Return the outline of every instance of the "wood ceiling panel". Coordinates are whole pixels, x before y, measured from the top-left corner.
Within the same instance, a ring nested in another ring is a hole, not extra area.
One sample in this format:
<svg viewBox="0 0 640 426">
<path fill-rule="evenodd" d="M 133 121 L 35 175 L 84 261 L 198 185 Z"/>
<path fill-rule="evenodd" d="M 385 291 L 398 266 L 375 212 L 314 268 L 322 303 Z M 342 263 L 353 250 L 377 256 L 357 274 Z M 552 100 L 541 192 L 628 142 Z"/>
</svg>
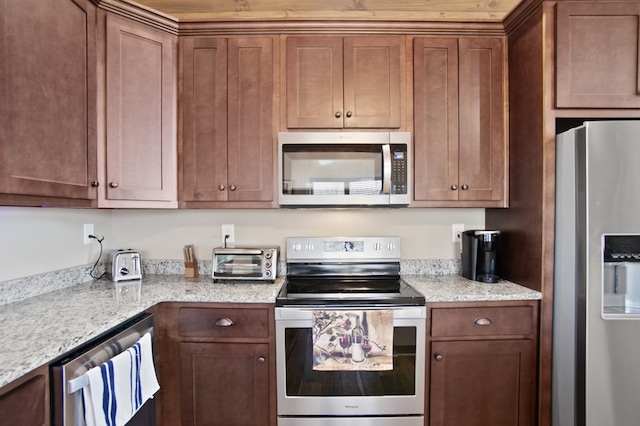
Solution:
<svg viewBox="0 0 640 426">
<path fill-rule="evenodd" d="M 139 0 L 135 2 L 170 16 L 180 21 L 230 21 L 275 20 L 383 20 L 406 21 L 467 21 L 500 22 L 522 0 Z"/>
</svg>

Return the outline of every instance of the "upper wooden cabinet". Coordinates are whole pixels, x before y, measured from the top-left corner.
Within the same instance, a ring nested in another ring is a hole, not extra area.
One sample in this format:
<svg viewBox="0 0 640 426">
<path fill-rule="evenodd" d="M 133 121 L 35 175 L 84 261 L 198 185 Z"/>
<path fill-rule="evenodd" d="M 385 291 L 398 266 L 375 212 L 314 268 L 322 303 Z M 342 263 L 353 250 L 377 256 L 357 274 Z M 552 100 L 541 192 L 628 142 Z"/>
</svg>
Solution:
<svg viewBox="0 0 640 426">
<path fill-rule="evenodd" d="M 561 108 L 640 108 L 640 2 L 568 2 L 557 4 L 556 32 L 557 65 L 556 72 L 556 107 Z"/>
<path fill-rule="evenodd" d="M 247 37 L 225 38 L 203 37 L 188 37 L 181 40 L 183 81 L 180 195 L 181 207 L 213 207 L 270 206 L 274 198 L 274 109 L 274 37 Z"/>
<path fill-rule="evenodd" d="M 506 207 L 506 154 L 505 111 L 503 43 L 501 38 L 439 38 L 417 37 L 414 42 L 414 201 L 413 205 L 419 206 L 422 201 L 424 205 Z"/>
<path fill-rule="evenodd" d="M 177 36 L 152 28 L 140 23 L 112 15 L 107 15 L 104 45 L 106 62 L 104 73 L 106 81 L 105 106 L 105 124 L 106 134 L 100 136 L 100 168 L 101 182 L 99 200 L 99 207 L 177 207 L 177 134 L 176 130 L 177 110 L 176 90 L 177 84 Z"/>
<path fill-rule="evenodd" d="M 404 73 L 404 37 L 398 36 L 296 37 L 286 38 L 286 127 L 292 128 L 401 128 L 402 93 Z"/>
<path fill-rule="evenodd" d="M 97 180 L 96 159 L 96 7 L 89 0 L 52 0 L 44 2 L 37 0 L 0 0 L 0 203 L 26 205 L 64 205 L 87 206 L 95 205 L 96 191 L 90 184 Z"/>
</svg>

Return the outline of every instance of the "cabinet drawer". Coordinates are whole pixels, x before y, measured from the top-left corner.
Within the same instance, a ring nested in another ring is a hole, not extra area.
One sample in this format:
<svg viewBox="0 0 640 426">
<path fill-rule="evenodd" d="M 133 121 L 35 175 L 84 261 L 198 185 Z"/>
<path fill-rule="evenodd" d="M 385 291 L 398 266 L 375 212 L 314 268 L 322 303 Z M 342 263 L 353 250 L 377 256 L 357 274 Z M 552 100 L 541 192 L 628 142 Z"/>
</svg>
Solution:
<svg viewBox="0 0 640 426">
<path fill-rule="evenodd" d="M 431 337 L 452 337 L 502 335 L 528 335 L 534 333 L 534 315 L 533 308 L 529 306 L 517 306 L 511 307 L 445 308 L 435 308 L 431 310 Z"/>
<path fill-rule="evenodd" d="M 181 336 L 188 337 L 240 338 L 267 338 L 269 334 L 269 314 L 267 309 L 217 308 L 190 308 L 179 309 L 179 332 Z"/>
</svg>

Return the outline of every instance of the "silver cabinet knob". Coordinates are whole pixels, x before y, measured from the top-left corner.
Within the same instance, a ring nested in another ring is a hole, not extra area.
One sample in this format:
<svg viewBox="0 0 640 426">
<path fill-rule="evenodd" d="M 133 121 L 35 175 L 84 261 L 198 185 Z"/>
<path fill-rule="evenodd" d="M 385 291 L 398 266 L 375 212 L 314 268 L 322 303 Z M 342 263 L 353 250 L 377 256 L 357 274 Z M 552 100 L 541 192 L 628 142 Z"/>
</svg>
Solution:
<svg viewBox="0 0 640 426">
<path fill-rule="evenodd" d="M 91 187 L 97 188 L 98 186 L 99 188 L 99 182 L 97 181 L 92 181 L 91 183 Z"/>
<path fill-rule="evenodd" d="M 347 118 L 353 117 L 351 116 L 353 115 L 351 111 L 348 111 L 346 114 Z"/>
<path fill-rule="evenodd" d="M 434 359 L 437 361 L 441 361 L 443 358 L 444 357 L 440 354 L 435 354 Z"/>
<path fill-rule="evenodd" d="M 234 185 L 230 185 L 229 188 L 230 191 L 234 191 L 236 190 L 236 186 Z"/>
<path fill-rule="evenodd" d="M 228 318 L 221 318 L 217 320 L 216 319 L 215 325 L 219 327 L 228 327 L 233 325 L 234 324 L 232 320 Z"/>
<path fill-rule="evenodd" d="M 479 317 L 474 320 L 474 324 L 475 324 L 479 326 L 488 326 L 492 324 L 492 320 L 486 317 Z"/>
<path fill-rule="evenodd" d="M 342 114 L 341 113 L 340 111 L 336 111 L 335 116 L 336 118 L 340 118 Z"/>
<path fill-rule="evenodd" d="M 455 184 L 451 186 L 451 190 L 455 190 L 454 191 L 458 189 L 458 186 Z"/>
<path fill-rule="evenodd" d="M 469 188 L 470 187 L 466 184 L 463 184 L 461 188 L 463 189 L 461 190 L 468 190 Z"/>
<path fill-rule="evenodd" d="M 221 184 L 218 187 L 218 188 L 220 191 L 224 191 L 226 189 L 225 185 Z"/>
<path fill-rule="evenodd" d="M 109 186 L 112 188 L 117 188 L 119 186 L 118 182 L 114 181 L 113 181 L 109 183 Z"/>
<path fill-rule="evenodd" d="M 264 356 L 260 356 L 260 358 L 259 356 L 257 360 L 258 362 L 258 363 L 262 364 L 266 362 L 266 358 Z"/>
</svg>

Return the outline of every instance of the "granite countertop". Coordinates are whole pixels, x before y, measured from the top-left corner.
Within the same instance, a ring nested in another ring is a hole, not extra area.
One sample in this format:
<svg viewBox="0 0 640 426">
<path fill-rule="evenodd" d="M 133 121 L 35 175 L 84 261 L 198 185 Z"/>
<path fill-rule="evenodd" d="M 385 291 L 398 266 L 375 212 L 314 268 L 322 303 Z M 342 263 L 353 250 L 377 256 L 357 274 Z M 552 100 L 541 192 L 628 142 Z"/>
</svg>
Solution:
<svg viewBox="0 0 640 426">
<path fill-rule="evenodd" d="M 128 282 L 114 283 L 105 279 L 71 286 L 0 307 L 0 327 L 3 345 L 0 349 L 0 387 L 43 365 L 139 313 L 161 302 L 274 303 L 283 281 L 279 278 L 275 283 L 255 284 L 243 283 L 221 284 L 212 282 L 210 277 L 186 278 L 180 275 L 146 275 L 141 282 Z M 407 282 L 425 295 L 427 302 L 503 300 L 540 300 L 540 293 L 506 281 L 495 284 L 484 284 L 472 281 L 456 275 L 432 276 L 404 276 Z"/>
</svg>

